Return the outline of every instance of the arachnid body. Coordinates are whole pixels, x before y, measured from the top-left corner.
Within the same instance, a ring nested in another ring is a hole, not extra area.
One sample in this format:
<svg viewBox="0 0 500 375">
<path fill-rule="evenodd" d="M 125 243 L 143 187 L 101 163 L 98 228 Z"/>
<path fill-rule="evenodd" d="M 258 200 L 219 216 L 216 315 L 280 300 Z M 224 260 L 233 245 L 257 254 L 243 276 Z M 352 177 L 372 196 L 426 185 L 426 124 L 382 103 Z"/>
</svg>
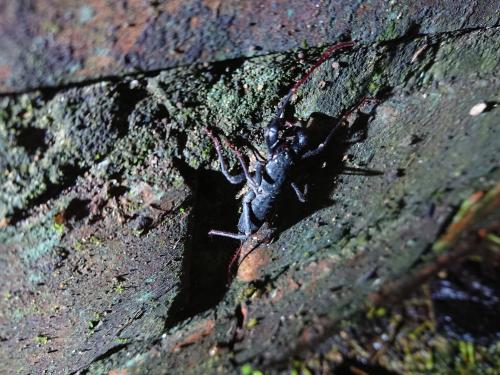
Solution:
<svg viewBox="0 0 500 375">
<path fill-rule="evenodd" d="M 333 127 L 322 143 L 315 147 L 311 147 L 308 131 L 300 126 L 291 125 L 283 117 L 284 111 L 298 87 L 303 84 L 312 72 L 336 50 L 352 46 L 355 42 L 343 42 L 329 48 L 312 68 L 292 88 L 283 101 L 274 118 L 267 126 L 265 130 L 265 139 L 269 155 L 266 160 L 256 160 L 255 172 L 250 172 L 245 160 L 239 151 L 230 143 L 226 141 L 227 145 L 235 154 L 243 171 L 237 175 L 230 175 L 226 166 L 222 153 L 221 145 L 218 136 L 210 129 L 206 128 L 205 130 L 213 142 L 218 156 L 222 172 L 228 181 L 233 184 L 247 183 L 249 188 L 242 201 L 242 212 L 238 225 L 238 233 L 211 230 L 208 234 L 223 236 L 238 239 L 244 241 L 250 235 L 258 230 L 263 223 L 270 219 L 278 200 L 282 195 L 285 189 L 292 188 L 300 202 L 305 202 L 305 195 L 307 191 L 307 184 L 302 193 L 294 178 L 297 169 L 307 160 L 320 154 L 333 137 L 339 126 Z"/>
</svg>

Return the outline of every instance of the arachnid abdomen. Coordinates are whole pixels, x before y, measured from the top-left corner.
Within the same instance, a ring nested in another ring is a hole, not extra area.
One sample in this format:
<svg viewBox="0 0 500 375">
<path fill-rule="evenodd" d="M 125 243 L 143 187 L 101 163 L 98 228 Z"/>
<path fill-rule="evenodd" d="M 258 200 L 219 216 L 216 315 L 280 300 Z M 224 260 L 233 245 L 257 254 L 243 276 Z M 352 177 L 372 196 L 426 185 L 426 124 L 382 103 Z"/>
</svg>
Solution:
<svg viewBox="0 0 500 375">
<path fill-rule="evenodd" d="M 256 231 L 264 222 L 268 220 L 275 207 L 278 200 L 288 179 L 289 172 L 293 165 L 292 157 L 288 151 L 282 151 L 274 156 L 265 166 L 259 186 L 257 194 L 251 192 L 246 194 L 250 201 L 251 211 L 251 227 L 252 232 Z M 238 227 L 240 231 L 244 232 L 245 227 L 243 214 L 239 221 Z"/>
</svg>

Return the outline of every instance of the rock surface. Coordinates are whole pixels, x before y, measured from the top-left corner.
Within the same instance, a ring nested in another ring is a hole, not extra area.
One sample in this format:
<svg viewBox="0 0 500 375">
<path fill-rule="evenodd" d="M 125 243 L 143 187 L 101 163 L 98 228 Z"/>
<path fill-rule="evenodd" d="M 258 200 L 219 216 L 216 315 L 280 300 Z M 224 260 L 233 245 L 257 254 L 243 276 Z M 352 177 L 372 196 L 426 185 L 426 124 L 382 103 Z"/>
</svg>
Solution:
<svg viewBox="0 0 500 375">
<path fill-rule="evenodd" d="M 90 69 L 84 80 L 112 74 L 117 78 L 5 96 L 0 99 L 0 270 L 2 274 L 0 310 L 0 372 L 14 370 L 18 373 L 160 374 L 165 373 L 304 373 L 359 365 L 356 360 L 397 372 L 417 371 L 420 361 L 387 352 L 371 356 L 369 337 L 389 333 L 395 318 L 421 304 L 406 302 L 379 308 L 393 299 L 399 302 L 417 288 L 406 287 L 449 266 L 455 249 L 492 248 L 498 232 L 500 138 L 498 134 L 498 108 L 500 31 L 489 7 L 448 5 L 463 16 L 452 20 L 435 5 L 406 13 L 384 13 L 383 22 L 359 23 L 368 18 L 378 20 L 383 9 L 370 10 L 368 2 L 355 8 L 359 18 L 345 17 L 345 27 L 329 31 L 330 42 L 347 29 L 361 42 L 324 63 L 298 92 L 293 106 L 297 120 L 314 119 L 312 131 L 325 132 L 366 95 L 379 99 L 354 112 L 321 163 L 309 173 L 309 200 L 304 206 L 285 195 L 283 207 L 276 211 L 272 243 L 259 244 L 236 277 L 227 287 L 227 267 L 239 244 L 234 241 L 206 236 L 209 229 L 235 230 L 238 216 L 237 189 L 227 183 L 219 171 L 211 143 L 202 131 L 205 125 L 215 125 L 237 142 L 252 142 L 264 153 L 262 131 L 281 98 L 323 49 L 309 46 L 297 54 L 296 44 L 269 42 L 262 52 L 281 51 L 249 58 L 237 47 L 221 56 L 208 53 L 169 60 L 163 65 L 141 65 L 141 70 L 162 69 L 175 64 L 238 57 L 232 60 L 191 65 L 127 76 L 125 64 L 112 72 Z M 415 351 L 438 353 L 440 339 L 449 344 L 442 363 L 423 362 L 426 370 L 453 368 L 447 361 L 463 348 L 460 340 L 428 330 L 432 345 L 422 341 Z M 485 370 L 499 354 L 495 342 L 483 342 L 464 351 L 464 366 L 470 365 L 469 351 Z M 8 91 L 71 82 L 77 75 L 55 73 L 54 77 L 24 81 L 9 78 Z M 414 341 L 403 342 L 399 334 L 396 346 L 403 352 Z M 488 104 L 480 114 L 469 114 L 478 103 Z M 319 16 L 331 17 L 331 8 L 318 8 Z M 397 327 L 417 327 L 418 317 Z M 472 214 L 468 222 L 459 207 Z M 80 18 L 95 14 L 80 10 Z"/>
<path fill-rule="evenodd" d="M 282 52 L 300 47 L 329 44 L 346 37 L 367 43 L 392 40 L 418 34 L 433 34 L 496 26 L 499 20 L 498 1 L 481 0 L 473 2 L 427 1 L 414 4 L 403 2 L 376 0 L 357 2 L 346 0 L 327 1 L 321 0 L 307 4 L 299 0 L 286 1 L 258 0 L 247 2 L 211 0 L 125 1 L 88 1 L 83 4 L 74 0 L 8 1 L 0 7 L 0 51 L 4 51 L 0 57 L 0 93 L 14 92 L 98 79 L 105 77 L 163 69 L 196 62 L 210 62 Z"/>
</svg>

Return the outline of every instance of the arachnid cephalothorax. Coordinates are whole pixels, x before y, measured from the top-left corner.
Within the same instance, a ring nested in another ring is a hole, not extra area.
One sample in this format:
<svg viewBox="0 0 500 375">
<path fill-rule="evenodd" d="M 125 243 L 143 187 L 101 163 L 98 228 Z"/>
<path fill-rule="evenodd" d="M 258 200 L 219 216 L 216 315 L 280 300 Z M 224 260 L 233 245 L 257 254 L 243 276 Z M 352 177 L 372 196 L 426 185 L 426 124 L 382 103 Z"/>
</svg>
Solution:
<svg viewBox="0 0 500 375">
<path fill-rule="evenodd" d="M 283 101 L 275 116 L 265 129 L 265 139 L 269 155 L 267 159 L 263 160 L 256 159 L 255 172 L 250 172 L 245 160 L 239 151 L 230 142 L 225 142 L 235 154 L 243 171 L 237 175 L 230 175 L 223 159 L 221 145 L 218 137 L 211 129 L 205 128 L 206 132 L 213 142 L 220 162 L 222 172 L 228 181 L 233 184 L 248 183 L 249 190 L 243 198 L 243 207 L 238 226 L 238 233 L 211 230 L 208 234 L 223 236 L 238 239 L 244 241 L 250 235 L 258 230 L 262 224 L 268 220 L 272 214 L 278 199 L 286 188 L 292 188 L 300 202 L 305 202 L 305 195 L 307 191 L 307 184 L 302 192 L 293 178 L 294 171 L 308 159 L 320 154 L 330 142 L 339 126 L 334 126 L 322 143 L 315 147 L 311 147 L 307 130 L 300 126 L 290 125 L 283 116 L 286 107 L 289 103 L 293 94 L 306 80 L 315 69 L 337 50 L 352 46 L 355 42 L 343 42 L 330 47 L 307 73 L 292 88 Z"/>
</svg>

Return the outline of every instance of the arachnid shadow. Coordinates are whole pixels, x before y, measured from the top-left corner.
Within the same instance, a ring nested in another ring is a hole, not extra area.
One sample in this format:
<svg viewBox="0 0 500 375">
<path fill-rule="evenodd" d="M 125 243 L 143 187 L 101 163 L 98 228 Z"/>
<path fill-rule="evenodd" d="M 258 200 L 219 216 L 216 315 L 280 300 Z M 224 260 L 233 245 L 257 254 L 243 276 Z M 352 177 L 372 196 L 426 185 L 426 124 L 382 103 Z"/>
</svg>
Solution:
<svg viewBox="0 0 500 375">
<path fill-rule="evenodd" d="M 279 237 L 281 233 L 317 211 L 336 204 L 331 198 L 340 175 L 362 175 L 368 178 L 383 174 L 383 172 L 378 170 L 349 167 L 345 165 L 344 159 L 352 145 L 363 142 L 367 138 L 368 128 L 372 114 L 360 112 L 351 126 L 342 126 L 337 130 L 334 138 L 322 154 L 309 161 L 298 173 L 299 184 L 309 183 L 309 190 L 305 202 L 299 202 L 291 191 L 287 191 L 279 202 L 272 223 L 276 228 L 275 238 Z M 339 120 L 330 116 L 320 113 L 312 113 L 311 131 L 314 135 L 315 141 L 319 142 L 330 129 L 337 124 Z M 285 211 L 286 215 L 279 214 Z"/>
<path fill-rule="evenodd" d="M 367 136 L 367 130 L 370 114 L 360 112 L 350 126 L 345 123 L 345 118 L 371 99 L 364 98 L 361 102 L 337 119 L 315 112 L 306 125 L 299 125 L 295 119 L 289 121 L 279 117 L 279 125 L 275 119 L 267 126 L 265 135 L 269 156 L 260 160 L 256 157 L 254 164 L 255 172 L 251 172 L 245 159 L 236 146 L 226 140 L 227 147 L 236 155 L 242 172 L 235 175 L 230 173 L 223 156 L 219 137 L 210 130 L 205 130 L 213 142 L 218 156 L 222 173 L 228 182 L 235 185 L 246 182 L 248 189 L 242 201 L 242 212 L 238 224 L 238 233 L 215 230 L 211 230 L 208 234 L 237 239 L 243 241 L 258 230 L 265 221 L 276 228 L 275 236 L 301 219 L 308 216 L 317 210 L 328 206 L 332 203 L 327 199 L 331 194 L 336 176 L 344 172 L 351 174 L 378 175 L 382 172 L 353 168 L 344 168 L 343 163 L 344 156 L 351 145 L 363 141 Z M 288 119 L 294 118 L 288 113 Z"/>
</svg>

